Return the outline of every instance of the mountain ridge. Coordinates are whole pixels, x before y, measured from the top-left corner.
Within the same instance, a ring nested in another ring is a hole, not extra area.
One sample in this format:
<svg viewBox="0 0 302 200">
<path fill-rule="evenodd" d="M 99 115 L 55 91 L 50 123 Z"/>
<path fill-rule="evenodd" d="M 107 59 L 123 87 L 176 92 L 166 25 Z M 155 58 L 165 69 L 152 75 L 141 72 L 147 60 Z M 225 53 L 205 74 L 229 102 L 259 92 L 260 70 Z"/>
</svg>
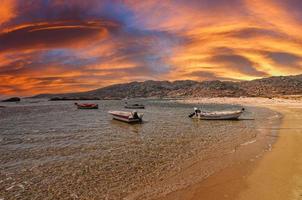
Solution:
<svg viewBox="0 0 302 200">
<path fill-rule="evenodd" d="M 302 74 L 299 75 L 287 76 L 276 76 L 248 81 L 241 81 L 237 82 L 216 80 L 210 81 L 204 81 L 200 82 L 192 80 L 179 80 L 171 82 L 169 81 L 159 81 L 149 80 L 142 82 L 133 81 L 135 82 L 116 84 L 97 89 L 84 92 L 53 94 L 41 94 L 33 96 L 33 98 L 56 98 L 56 100 L 88 99 L 112 99 L 157 97 L 161 98 L 170 97 L 238 97 L 242 96 L 251 97 L 275 97 L 285 95 L 302 95 Z"/>
</svg>

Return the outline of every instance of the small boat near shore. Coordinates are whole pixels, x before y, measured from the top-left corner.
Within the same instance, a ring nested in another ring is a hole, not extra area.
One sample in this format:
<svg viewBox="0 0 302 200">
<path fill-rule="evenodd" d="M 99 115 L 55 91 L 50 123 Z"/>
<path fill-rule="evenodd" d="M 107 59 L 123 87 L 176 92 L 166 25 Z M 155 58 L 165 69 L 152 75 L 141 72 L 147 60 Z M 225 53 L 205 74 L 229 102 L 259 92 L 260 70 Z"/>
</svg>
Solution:
<svg viewBox="0 0 302 200">
<path fill-rule="evenodd" d="M 136 104 L 138 103 L 134 104 L 128 104 L 126 101 L 124 108 L 131 109 L 145 109 L 145 106 L 142 104 Z"/>
<path fill-rule="evenodd" d="M 129 123 L 142 122 L 143 115 L 142 113 L 138 113 L 135 111 L 131 112 L 121 111 L 109 111 L 108 113 L 112 115 L 113 117 L 113 119 Z"/>
<path fill-rule="evenodd" d="M 188 116 L 191 118 L 196 118 L 204 120 L 237 120 L 241 115 L 244 111 L 246 109 L 242 108 L 241 110 L 231 111 L 217 111 L 207 112 L 203 112 L 196 108 L 195 108 L 193 113 Z"/>
<path fill-rule="evenodd" d="M 88 103 L 83 104 L 75 103 L 75 105 L 76 105 L 78 109 L 98 109 L 98 104 L 86 104 Z"/>
</svg>

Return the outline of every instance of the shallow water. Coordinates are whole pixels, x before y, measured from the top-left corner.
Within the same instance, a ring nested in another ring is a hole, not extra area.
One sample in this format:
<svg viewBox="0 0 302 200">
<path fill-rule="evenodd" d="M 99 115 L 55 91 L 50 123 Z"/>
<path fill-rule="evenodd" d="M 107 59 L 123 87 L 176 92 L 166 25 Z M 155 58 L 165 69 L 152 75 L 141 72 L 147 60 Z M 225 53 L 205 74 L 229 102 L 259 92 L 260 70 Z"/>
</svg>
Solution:
<svg viewBox="0 0 302 200">
<path fill-rule="evenodd" d="M 202 168 L 195 178 L 199 180 L 204 178 L 225 166 L 231 164 L 232 160 L 216 159 L 233 152 L 240 146 L 248 146 L 262 140 L 260 147 L 265 150 L 273 140 L 266 136 L 272 134 L 270 128 L 277 125 L 280 117 L 277 113 L 263 108 L 247 108 L 243 118 L 255 118 L 255 120 L 223 121 L 208 121 L 192 120 L 186 116 L 192 111 L 192 105 L 179 104 L 171 101 L 147 100 L 144 112 L 144 123 L 132 125 L 112 120 L 106 111 L 113 110 L 120 110 L 124 107 L 122 101 L 96 101 L 101 109 L 95 110 L 77 110 L 71 101 L 59 102 L 29 100 L 19 103 L 5 103 L 8 107 L 0 109 L 0 198 L 9 199 L 149 199 L 176 189 L 192 182 L 192 178 L 173 179 L 173 187 L 169 180 L 195 163 L 202 163 Z M 202 105 L 203 110 L 211 110 L 238 109 L 238 106 L 222 105 Z"/>
</svg>

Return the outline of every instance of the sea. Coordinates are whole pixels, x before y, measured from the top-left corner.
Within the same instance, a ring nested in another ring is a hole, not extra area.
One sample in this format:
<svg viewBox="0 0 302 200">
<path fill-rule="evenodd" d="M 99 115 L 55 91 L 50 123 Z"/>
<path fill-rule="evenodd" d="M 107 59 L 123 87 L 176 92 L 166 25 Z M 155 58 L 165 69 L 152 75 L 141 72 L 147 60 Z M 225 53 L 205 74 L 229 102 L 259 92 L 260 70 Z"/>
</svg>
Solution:
<svg viewBox="0 0 302 200">
<path fill-rule="evenodd" d="M 193 107 L 198 107 L 204 110 L 234 110 L 241 109 L 243 105 L 207 104 L 183 104 L 173 100 L 151 99 L 133 99 L 128 101 L 136 103 L 145 103 L 146 109 L 136 111 L 144 113 L 143 122 L 139 124 L 129 124 L 114 120 L 107 112 L 111 110 L 124 110 L 124 101 L 116 100 L 88 101 L 100 105 L 98 110 L 79 110 L 74 106 L 75 101 L 49 101 L 45 99 L 26 99 L 18 103 L 0 103 L 4 108 L 0 108 L 0 200 L 58 200 L 63 199 L 116 200 L 155 199 L 169 193 L 203 180 L 221 170 L 235 163 L 246 161 L 251 161 L 269 150 L 278 136 L 276 131 L 282 119 L 280 114 L 266 108 L 244 106 L 246 110 L 240 120 L 220 121 L 211 121 L 192 119 L 187 116 L 193 111 Z"/>
</svg>

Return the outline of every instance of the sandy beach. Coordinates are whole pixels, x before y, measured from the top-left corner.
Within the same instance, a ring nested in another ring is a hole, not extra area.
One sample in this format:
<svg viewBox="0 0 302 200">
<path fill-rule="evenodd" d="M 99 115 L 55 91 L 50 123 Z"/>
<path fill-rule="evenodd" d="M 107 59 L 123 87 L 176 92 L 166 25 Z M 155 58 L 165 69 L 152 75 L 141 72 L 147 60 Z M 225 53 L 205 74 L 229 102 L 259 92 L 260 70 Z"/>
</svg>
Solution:
<svg viewBox="0 0 302 200">
<path fill-rule="evenodd" d="M 239 104 L 249 106 L 258 106 L 268 108 L 283 114 L 282 122 L 278 130 L 278 135 L 277 140 L 269 151 L 265 152 L 262 156 L 242 163 L 237 163 L 224 169 L 201 182 L 192 185 L 184 189 L 172 192 L 159 200 L 192 200 L 209 199 L 213 200 L 217 199 L 248 200 L 260 199 L 263 200 L 289 200 L 302 199 L 302 122 L 302 102 L 298 100 L 258 98 L 203 98 L 201 99 L 192 99 L 182 100 L 183 103 L 218 103 Z"/>
</svg>

